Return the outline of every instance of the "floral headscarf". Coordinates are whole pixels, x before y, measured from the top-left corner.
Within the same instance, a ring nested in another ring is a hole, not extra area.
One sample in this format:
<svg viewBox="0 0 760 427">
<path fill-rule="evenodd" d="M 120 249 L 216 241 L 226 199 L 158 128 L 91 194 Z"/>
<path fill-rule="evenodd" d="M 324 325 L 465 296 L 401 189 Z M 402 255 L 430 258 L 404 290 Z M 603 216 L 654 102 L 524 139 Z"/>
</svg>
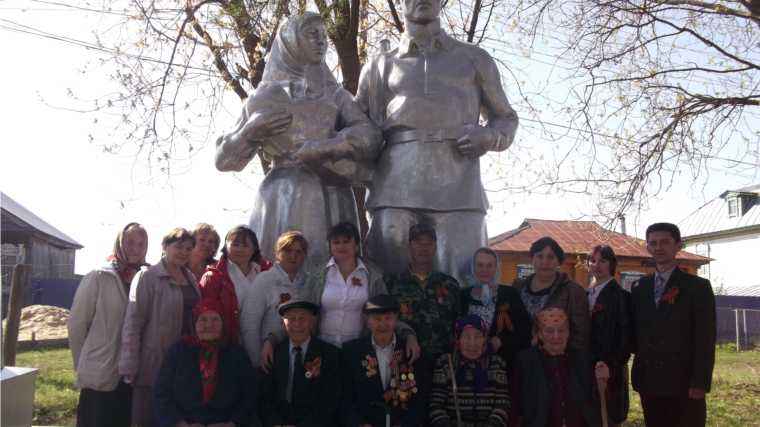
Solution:
<svg viewBox="0 0 760 427">
<path fill-rule="evenodd" d="M 486 367 L 485 359 L 492 354 L 492 347 L 488 340 L 488 331 L 485 322 L 478 316 L 474 314 L 468 314 L 461 317 L 455 327 L 455 344 L 457 349 L 460 353 L 459 363 L 457 368 L 456 379 L 458 384 L 464 384 L 466 380 L 466 374 L 468 367 L 473 370 L 473 387 L 476 392 L 482 391 L 487 386 L 488 378 L 488 373 Z M 479 331 L 485 336 L 485 342 L 481 356 L 476 360 L 469 360 L 462 355 L 461 350 L 460 337 L 464 331 L 473 328 Z"/>
<path fill-rule="evenodd" d="M 569 320 L 567 315 L 564 310 L 557 308 L 549 308 L 539 312 L 535 315 L 536 319 L 536 323 L 538 330 L 541 330 L 548 326 L 562 326 L 560 325 L 569 326 Z"/>
<path fill-rule="evenodd" d="M 217 369 L 219 356 L 218 349 L 229 344 L 229 339 L 223 326 L 221 334 L 213 342 L 205 341 L 200 339 L 195 329 L 195 325 L 201 314 L 208 312 L 215 312 L 221 316 L 224 323 L 222 304 L 217 300 L 211 299 L 203 299 L 196 304 L 192 311 L 192 335 L 183 334 L 182 340 L 186 345 L 197 347 L 201 350 L 199 354 L 199 362 L 202 381 L 204 403 L 208 404 L 216 390 L 218 378 L 217 373 Z"/>
<path fill-rule="evenodd" d="M 496 303 L 491 290 L 490 287 L 498 284 L 499 270 L 499 261 L 498 256 L 495 251 L 490 248 L 484 247 L 477 250 L 471 261 L 471 274 L 466 276 L 466 280 L 470 286 L 480 286 L 482 290 L 480 300 L 484 307 L 495 307 Z M 481 283 L 477 277 L 475 270 L 475 256 L 480 253 L 484 253 L 493 255 L 495 259 L 495 274 L 489 283 Z"/>
<path fill-rule="evenodd" d="M 127 229 L 128 230 L 132 227 L 139 231 L 144 231 L 141 225 L 135 222 L 133 222 L 128 224 L 118 232 L 114 244 L 112 254 L 105 260 L 110 261 L 117 261 L 122 280 L 126 282 L 128 277 L 133 276 L 143 266 L 151 266 L 146 262 L 145 255 L 137 264 L 130 263 L 129 259 L 124 250 L 124 240 Z"/>
</svg>

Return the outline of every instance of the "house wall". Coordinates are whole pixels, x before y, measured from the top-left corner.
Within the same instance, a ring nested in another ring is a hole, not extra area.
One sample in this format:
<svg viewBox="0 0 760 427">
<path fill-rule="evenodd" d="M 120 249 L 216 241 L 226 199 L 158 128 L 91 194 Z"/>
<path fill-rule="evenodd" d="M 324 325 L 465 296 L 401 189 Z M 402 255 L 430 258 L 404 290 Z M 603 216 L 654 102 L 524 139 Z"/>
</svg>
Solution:
<svg viewBox="0 0 760 427">
<path fill-rule="evenodd" d="M 505 285 L 510 285 L 518 276 L 518 265 L 532 263 L 528 254 L 515 254 L 502 252 L 498 252 L 500 265 L 499 279 L 499 283 Z M 566 256 L 566 259 L 560 267 L 560 271 L 566 273 L 577 283 L 586 288 L 590 282 L 589 274 L 585 267 L 585 255 L 579 263 L 578 257 Z M 624 271 L 636 271 L 644 273 L 646 275 L 653 273 L 654 269 L 654 265 L 648 266 L 642 265 L 642 260 L 638 258 L 618 258 L 615 278 L 618 282 L 622 282 L 620 273 Z M 696 275 L 699 268 L 697 265 L 685 264 L 678 264 L 679 268 L 685 272 Z"/>
<path fill-rule="evenodd" d="M 760 235 L 753 235 L 740 238 L 719 240 L 689 245 L 688 250 L 715 259 L 704 268 L 700 275 L 711 280 L 713 287 L 755 286 L 760 285 L 760 277 L 754 271 L 752 267 L 757 261 L 757 254 L 760 247 Z"/>
</svg>

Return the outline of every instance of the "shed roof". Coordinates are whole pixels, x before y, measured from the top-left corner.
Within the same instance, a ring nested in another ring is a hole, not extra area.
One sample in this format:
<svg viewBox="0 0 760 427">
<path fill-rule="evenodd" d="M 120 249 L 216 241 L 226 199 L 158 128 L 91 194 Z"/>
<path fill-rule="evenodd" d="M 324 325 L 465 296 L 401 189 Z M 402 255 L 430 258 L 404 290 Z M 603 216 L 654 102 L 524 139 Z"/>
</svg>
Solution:
<svg viewBox="0 0 760 427">
<path fill-rule="evenodd" d="M 23 227 L 18 231 L 31 231 L 35 230 L 66 245 L 76 249 L 80 249 L 84 247 L 72 238 L 51 225 L 27 209 L 4 193 L 0 191 L 0 208 L 4 211 L 20 220 L 28 225 L 28 227 Z"/>
<path fill-rule="evenodd" d="M 760 183 L 750 186 L 726 191 L 683 219 L 679 224 L 683 238 L 688 241 L 698 240 L 701 236 L 707 240 L 711 236 L 720 238 L 743 232 L 756 230 L 760 235 Z M 727 197 L 746 196 L 746 203 L 740 216 L 732 218 L 728 218 Z"/>
<path fill-rule="evenodd" d="M 760 297 L 760 286 L 733 286 L 731 287 L 727 287 L 723 289 L 721 295 L 732 296 L 740 296 L 745 297 L 749 296 L 756 297 Z"/>
<path fill-rule="evenodd" d="M 652 258 L 646 249 L 645 241 L 627 235 L 604 229 L 601 225 L 594 221 L 558 221 L 534 219 L 526 219 L 518 228 L 488 239 L 490 247 L 496 251 L 528 253 L 532 243 L 542 237 L 548 236 L 557 241 L 566 254 L 585 253 L 596 245 L 606 244 L 611 246 L 618 257 Z M 677 260 L 703 264 L 707 264 L 712 259 L 687 252 L 681 251 L 677 256 Z"/>
</svg>

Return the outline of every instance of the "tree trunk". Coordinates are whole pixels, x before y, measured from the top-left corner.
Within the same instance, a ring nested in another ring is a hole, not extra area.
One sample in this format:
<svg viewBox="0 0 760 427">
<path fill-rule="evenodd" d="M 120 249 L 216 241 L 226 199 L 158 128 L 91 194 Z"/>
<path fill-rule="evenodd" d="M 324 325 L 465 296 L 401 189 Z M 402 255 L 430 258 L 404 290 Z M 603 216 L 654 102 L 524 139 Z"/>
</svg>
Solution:
<svg viewBox="0 0 760 427">
<path fill-rule="evenodd" d="M 16 350 L 20 326 L 21 313 L 23 306 L 25 290 L 28 281 L 27 266 L 23 264 L 15 264 L 13 271 L 11 289 L 9 297 L 8 314 L 6 326 L 4 333 L 3 352 L 3 366 L 16 366 Z"/>
</svg>

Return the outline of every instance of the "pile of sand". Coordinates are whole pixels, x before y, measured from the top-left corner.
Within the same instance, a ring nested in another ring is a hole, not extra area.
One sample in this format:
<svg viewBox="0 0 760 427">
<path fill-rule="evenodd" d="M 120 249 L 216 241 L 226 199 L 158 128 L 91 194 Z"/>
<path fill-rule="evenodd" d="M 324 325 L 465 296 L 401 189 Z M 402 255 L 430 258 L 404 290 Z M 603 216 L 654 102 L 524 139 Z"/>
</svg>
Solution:
<svg viewBox="0 0 760 427">
<path fill-rule="evenodd" d="M 69 311 L 65 309 L 53 306 L 39 305 L 34 305 L 22 309 L 19 337 L 18 341 L 29 341 L 33 331 L 35 334 L 35 340 L 68 338 L 67 322 L 69 315 Z M 5 330 L 7 319 L 3 321 L 3 329 Z"/>
</svg>

